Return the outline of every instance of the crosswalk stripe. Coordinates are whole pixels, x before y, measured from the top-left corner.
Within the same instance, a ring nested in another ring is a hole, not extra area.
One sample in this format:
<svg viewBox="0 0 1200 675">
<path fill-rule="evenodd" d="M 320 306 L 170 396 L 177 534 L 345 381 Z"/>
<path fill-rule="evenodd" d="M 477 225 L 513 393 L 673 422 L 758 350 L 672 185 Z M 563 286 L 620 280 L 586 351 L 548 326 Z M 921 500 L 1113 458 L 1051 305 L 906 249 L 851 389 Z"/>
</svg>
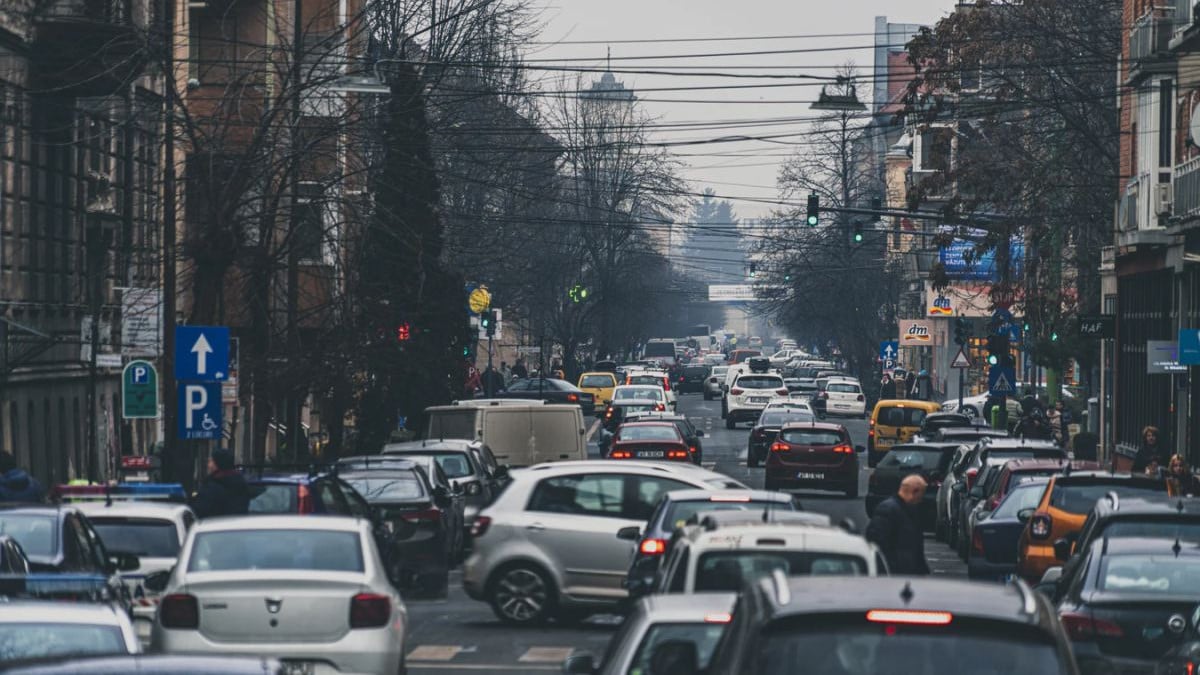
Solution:
<svg viewBox="0 0 1200 675">
<path fill-rule="evenodd" d="M 412 650 L 408 655 L 408 660 L 419 661 L 428 661 L 445 662 L 453 660 L 459 652 L 463 651 L 462 647 L 457 645 L 421 645 Z"/>
<path fill-rule="evenodd" d="M 531 647 L 517 660 L 522 663 L 556 663 L 561 662 L 568 658 L 575 649 L 572 647 Z"/>
</svg>

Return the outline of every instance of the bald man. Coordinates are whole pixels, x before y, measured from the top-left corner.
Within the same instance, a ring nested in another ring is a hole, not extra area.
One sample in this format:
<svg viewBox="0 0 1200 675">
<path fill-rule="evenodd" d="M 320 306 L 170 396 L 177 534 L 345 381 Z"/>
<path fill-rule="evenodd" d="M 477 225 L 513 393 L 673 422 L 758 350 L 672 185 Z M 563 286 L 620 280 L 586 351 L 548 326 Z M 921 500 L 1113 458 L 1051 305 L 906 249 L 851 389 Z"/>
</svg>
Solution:
<svg viewBox="0 0 1200 675">
<path fill-rule="evenodd" d="M 930 573 L 924 552 L 924 536 L 920 515 L 920 508 L 927 486 L 925 479 L 919 475 L 912 474 L 903 479 L 896 494 L 880 503 L 876 508 L 866 530 L 865 537 L 880 548 L 893 575 L 926 575 Z"/>
</svg>

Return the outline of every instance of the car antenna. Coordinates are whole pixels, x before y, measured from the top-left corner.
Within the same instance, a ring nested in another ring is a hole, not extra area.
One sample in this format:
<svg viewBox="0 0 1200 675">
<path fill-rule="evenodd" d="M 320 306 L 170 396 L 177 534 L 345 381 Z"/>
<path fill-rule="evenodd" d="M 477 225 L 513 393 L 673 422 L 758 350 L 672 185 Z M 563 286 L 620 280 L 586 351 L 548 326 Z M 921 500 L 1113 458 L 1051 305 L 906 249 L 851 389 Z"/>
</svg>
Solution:
<svg viewBox="0 0 1200 675">
<path fill-rule="evenodd" d="M 112 490 L 112 486 L 110 483 L 106 483 L 105 488 L 105 506 L 110 508 L 113 504 L 113 501 L 111 492 Z"/>
<path fill-rule="evenodd" d="M 912 601 L 914 594 L 910 581 L 906 581 L 905 584 L 900 593 L 901 600 L 907 605 Z"/>
<path fill-rule="evenodd" d="M 1172 550 L 1176 558 L 1178 558 L 1182 550 L 1181 542 L 1178 535 L 1172 547 Z"/>
</svg>

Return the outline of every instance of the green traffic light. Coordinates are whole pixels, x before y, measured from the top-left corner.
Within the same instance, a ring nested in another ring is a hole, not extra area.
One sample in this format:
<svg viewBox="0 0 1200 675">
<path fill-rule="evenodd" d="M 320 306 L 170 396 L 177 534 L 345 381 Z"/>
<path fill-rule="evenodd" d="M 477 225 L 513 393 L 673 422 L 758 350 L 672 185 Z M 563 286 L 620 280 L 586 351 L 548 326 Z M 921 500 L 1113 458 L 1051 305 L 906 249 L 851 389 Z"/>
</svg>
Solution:
<svg viewBox="0 0 1200 675">
<path fill-rule="evenodd" d="M 989 365 L 996 366 L 999 362 L 999 357 L 994 354 L 988 356 L 987 360 Z"/>
<path fill-rule="evenodd" d="M 854 235 L 854 239 L 855 243 L 861 243 L 863 240 L 863 234 L 860 232 L 855 232 Z"/>
<path fill-rule="evenodd" d="M 1058 336 L 1057 332 L 1052 332 L 1050 336 L 1051 341 L 1057 341 L 1059 336 Z"/>
<path fill-rule="evenodd" d="M 807 216 L 807 224 L 810 226 L 816 226 L 818 223 L 818 217 L 814 215 Z"/>
</svg>

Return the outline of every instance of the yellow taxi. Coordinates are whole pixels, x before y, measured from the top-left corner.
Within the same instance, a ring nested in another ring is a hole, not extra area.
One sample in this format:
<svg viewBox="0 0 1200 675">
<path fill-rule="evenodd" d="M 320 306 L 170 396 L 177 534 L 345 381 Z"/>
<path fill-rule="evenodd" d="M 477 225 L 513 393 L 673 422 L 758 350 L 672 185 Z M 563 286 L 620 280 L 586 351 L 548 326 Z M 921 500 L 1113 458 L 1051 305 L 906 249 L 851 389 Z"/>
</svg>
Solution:
<svg viewBox="0 0 1200 675">
<path fill-rule="evenodd" d="M 877 402 L 870 417 L 868 436 L 868 465 L 873 468 L 892 446 L 909 442 L 920 429 L 927 415 L 941 410 L 941 404 L 928 401 L 905 399 L 885 399 Z"/>
<path fill-rule="evenodd" d="M 586 372 L 580 375 L 577 385 L 580 390 L 594 394 L 596 410 L 601 411 L 611 403 L 614 390 L 617 385 L 616 375 L 610 372 Z"/>
</svg>

